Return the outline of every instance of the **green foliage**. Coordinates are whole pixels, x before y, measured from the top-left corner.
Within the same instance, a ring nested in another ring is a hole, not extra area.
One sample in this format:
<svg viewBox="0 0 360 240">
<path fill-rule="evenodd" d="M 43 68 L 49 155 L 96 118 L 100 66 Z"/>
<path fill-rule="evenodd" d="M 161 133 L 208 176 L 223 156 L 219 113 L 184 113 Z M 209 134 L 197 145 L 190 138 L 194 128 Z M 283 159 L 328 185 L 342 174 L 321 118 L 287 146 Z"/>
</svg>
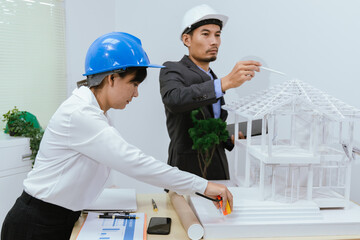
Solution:
<svg viewBox="0 0 360 240">
<path fill-rule="evenodd" d="M 19 111 L 16 106 L 14 108 L 3 115 L 3 120 L 1 121 L 7 122 L 6 126 L 3 131 L 11 136 L 21 136 L 30 138 L 30 148 L 32 152 L 31 159 L 34 161 L 38 151 L 43 134 L 44 133 L 39 124 L 35 116 L 28 112 L 24 111 Z"/>
<path fill-rule="evenodd" d="M 200 110 L 193 110 L 191 113 L 191 117 L 195 127 L 189 129 L 188 131 L 193 142 L 192 148 L 198 151 L 198 157 L 200 168 L 202 172 L 203 177 L 206 178 L 206 172 L 207 168 L 210 164 L 217 145 L 223 142 L 227 141 L 229 134 L 226 128 L 226 124 L 223 120 L 214 118 L 204 119 L 199 120 L 195 117 L 199 114 Z"/>
</svg>

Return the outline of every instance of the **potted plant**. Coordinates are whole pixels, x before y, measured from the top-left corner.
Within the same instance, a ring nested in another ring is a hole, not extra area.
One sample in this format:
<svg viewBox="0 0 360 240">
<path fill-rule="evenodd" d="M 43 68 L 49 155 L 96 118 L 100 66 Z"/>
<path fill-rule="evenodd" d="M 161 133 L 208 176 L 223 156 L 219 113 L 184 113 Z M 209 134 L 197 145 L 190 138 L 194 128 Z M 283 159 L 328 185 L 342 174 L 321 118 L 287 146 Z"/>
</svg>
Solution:
<svg viewBox="0 0 360 240">
<path fill-rule="evenodd" d="M 8 111 L 7 113 L 3 114 L 3 121 L 7 123 L 4 129 L 4 133 L 9 133 L 10 136 L 21 136 L 30 138 L 30 148 L 32 153 L 31 156 L 31 160 L 33 160 L 33 164 L 39 148 L 42 137 L 44 132 L 41 128 L 39 123 L 34 115 L 26 111 L 19 111 L 15 105 L 14 109 Z"/>
<path fill-rule="evenodd" d="M 189 133 L 191 138 L 193 142 L 192 148 L 198 152 L 198 158 L 200 169 L 201 169 L 202 177 L 206 178 L 208 165 L 210 165 L 216 148 L 218 144 L 222 142 L 226 142 L 228 138 L 229 134 L 226 128 L 226 123 L 222 119 L 218 119 L 212 118 L 205 119 L 204 113 L 199 109 L 197 110 L 193 110 L 191 113 L 192 120 L 194 124 L 194 127 L 189 129 Z M 196 117 L 199 113 L 200 111 L 204 119 L 198 120 Z"/>
</svg>

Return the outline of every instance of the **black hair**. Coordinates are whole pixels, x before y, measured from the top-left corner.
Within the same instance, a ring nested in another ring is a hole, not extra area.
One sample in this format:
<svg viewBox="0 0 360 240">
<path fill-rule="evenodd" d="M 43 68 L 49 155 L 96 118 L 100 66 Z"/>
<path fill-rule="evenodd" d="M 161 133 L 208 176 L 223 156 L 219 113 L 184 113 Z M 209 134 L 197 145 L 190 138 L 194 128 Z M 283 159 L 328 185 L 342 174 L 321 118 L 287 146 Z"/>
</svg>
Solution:
<svg viewBox="0 0 360 240">
<path fill-rule="evenodd" d="M 135 82 L 140 84 L 141 83 L 143 82 L 147 75 L 147 71 L 146 67 L 129 67 L 131 68 L 127 68 L 125 71 L 119 72 L 118 73 L 121 78 L 123 78 L 127 76 L 127 75 L 135 73 L 135 77 L 131 80 L 131 82 Z"/>
<path fill-rule="evenodd" d="M 102 88 L 106 79 L 108 75 L 111 75 L 111 79 L 115 78 L 114 74 L 118 74 L 120 78 L 125 78 L 126 76 L 131 74 L 135 74 L 134 78 L 131 81 L 139 84 L 143 82 L 147 75 L 147 71 L 146 67 L 130 67 L 124 70 L 122 70 L 122 69 L 110 71 L 110 72 L 101 73 L 93 75 L 87 77 L 87 79 L 82 81 L 78 82 L 78 87 L 83 86 L 81 85 L 88 86 L 91 88 Z M 89 79 L 92 79 L 93 85 L 89 84 Z M 93 80 L 94 78 L 96 81 Z"/>
<path fill-rule="evenodd" d="M 193 24 L 185 29 L 182 34 L 188 34 L 192 35 L 193 30 L 194 30 L 199 27 L 205 25 L 210 24 L 214 24 L 219 26 L 221 31 L 222 28 L 223 26 L 222 20 L 221 22 L 219 19 L 205 19 L 203 20 L 202 20 Z"/>
</svg>

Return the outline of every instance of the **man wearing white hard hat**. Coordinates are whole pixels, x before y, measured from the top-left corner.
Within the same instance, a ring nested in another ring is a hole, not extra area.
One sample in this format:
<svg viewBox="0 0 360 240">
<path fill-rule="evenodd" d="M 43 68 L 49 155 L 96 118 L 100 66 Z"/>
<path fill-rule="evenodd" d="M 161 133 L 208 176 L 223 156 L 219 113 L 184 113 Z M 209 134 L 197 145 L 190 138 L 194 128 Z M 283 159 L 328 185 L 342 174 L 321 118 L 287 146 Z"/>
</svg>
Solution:
<svg viewBox="0 0 360 240">
<path fill-rule="evenodd" d="M 183 19 L 180 38 L 183 44 L 188 48 L 189 54 L 184 56 L 179 62 L 166 62 L 162 65 L 166 67 L 160 70 L 160 91 L 165 108 L 167 120 L 167 127 L 170 139 L 168 164 L 175 166 L 182 170 L 187 171 L 202 176 L 202 163 L 198 159 L 198 155 L 197 151 L 192 149 L 193 142 L 188 132 L 189 128 L 193 127 L 191 112 L 196 109 L 200 109 L 201 114 L 197 117 L 204 119 L 215 118 L 219 118 L 225 121 L 228 114 L 226 110 L 221 109 L 221 105 L 225 104 L 223 96 L 228 89 L 239 87 L 245 82 L 250 80 L 254 77 L 255 71 L 259 72 L 260 63 L 255 61 L 245 61 L 237 62 L 230 73 L 222 78 L 218 78 L 210 67 L 210 62 L 216 60 L 221 41 L 221 31 L 228 19 L 226 15 L 219 14 L 213 9 L 207 5 L 203 4 L 195 7 L 186 12 Z M 223 142 L 217 145 L 210 164 L 207 168 L 206 179 L 218 180 L 229 179 L 229 173 L 228 164 L 225 153 L 225 149 L 231 151 L 233 147 L 233 135 L 227 142 Z"/>
</svg>

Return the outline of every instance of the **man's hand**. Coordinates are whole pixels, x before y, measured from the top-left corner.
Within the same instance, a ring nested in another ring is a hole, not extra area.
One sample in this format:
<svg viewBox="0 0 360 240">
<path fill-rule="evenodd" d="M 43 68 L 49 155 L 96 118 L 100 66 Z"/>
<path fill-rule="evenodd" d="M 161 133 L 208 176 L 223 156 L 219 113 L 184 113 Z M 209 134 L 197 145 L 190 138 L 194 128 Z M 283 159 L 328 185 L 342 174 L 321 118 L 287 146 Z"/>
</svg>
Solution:
<svg viewBox="0 0 360 240">
<path fill-rule="evenodd" d="M 212 198 L 216 198 L 218 196 L 222 197 L 223 202 L 222 211 L 225 211 L 225 209 L 227 201 L 228 201 L 232 212 L 233 208 L 233 197 L 231 193 L 225 185 L 211 182 L 208 182 L 208 184 L 204 194 Z M 220 205 L 217 201 L 215 204 L 218 209 L 220 206 Z"/>
<path fill-rule="evenodd" d="M 238 134 L 238 139 L 247 139 L 245 137 L 241 131 L 239 131 Z M 234 134 L 232 134 L 231 137 L 232 144 L 234 144 L 235 140 Z"/>
<path fill-rule="evenodd" d="M 240 61 L 236 63 L 236 64 L 230 73 L 226 76 L 222 78 L 221 79 L 221 87 L 223 92 L 224 92 L 229 89 L 238 87 L 242 85 L 245 81 L 248 81 L 252 79 L 255 75 L 255 71 L 259 72 L 260 71 L 259 67 L 261 66 L 261 63 L 256 61 L 248 60 L 250 61 Z"/>
</svg>

